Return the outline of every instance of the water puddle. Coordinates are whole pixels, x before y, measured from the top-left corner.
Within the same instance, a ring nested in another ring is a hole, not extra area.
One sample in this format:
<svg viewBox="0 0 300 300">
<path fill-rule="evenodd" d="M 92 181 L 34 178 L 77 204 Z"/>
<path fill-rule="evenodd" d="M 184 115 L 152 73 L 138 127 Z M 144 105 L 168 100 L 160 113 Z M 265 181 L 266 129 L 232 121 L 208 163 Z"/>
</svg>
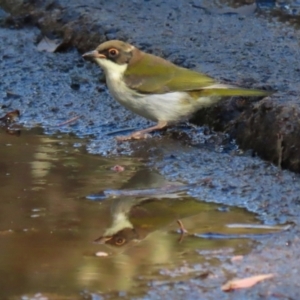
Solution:
<svg viewBox="0 0 300 300">
<path fill-rule="evenodd" d="M 209 269 L 209 263 L 218 264 L 217 256 L 232 256 L 249 252 L 256 239 L 246 238 L 240 239 L 233 235 L 261 233 L 262 229 L 229 228 L 228 223 L 259 224 L 254 215 L 242 209 L 225 207 L 220 205 L 209 204 L 190 198 L 185 190 L 169 190 L 151 195 L 111 195 L 103 199 L 92 199 L 88 196 L 110 189 L 121 190 L 156 189 L 171 184 L 154 171 L 147 169 L 143 163 L 143 158 L 131 158 L 125 157 L 105 158 L 85 153 L 85 141 L 68 135 L 44 136 L 41 129 L 32 130 L 22 130 L 21 135 L 17 136 L 1 132 L 0 157 L 1 206 L 0 229 L 0 274 L 1 278 L 0 299 L 91 299 L 92 295 L 110 292 L 128 292 L 137 295 L 147 291 L 149 282 L 169 278 L 188 278 L 199 274 L 201 263 Z M 229 234 L 232 238 L 213 238 L 212 233 Z M 189 264 L 189 271 L 177 272 L 179 267 Z M 188 233 L 183 235 L 180 231 L 179 219 Z M 125 167 L 121 173 L 119 168 L 112 170 L 115 165 Z"/>
</svg>

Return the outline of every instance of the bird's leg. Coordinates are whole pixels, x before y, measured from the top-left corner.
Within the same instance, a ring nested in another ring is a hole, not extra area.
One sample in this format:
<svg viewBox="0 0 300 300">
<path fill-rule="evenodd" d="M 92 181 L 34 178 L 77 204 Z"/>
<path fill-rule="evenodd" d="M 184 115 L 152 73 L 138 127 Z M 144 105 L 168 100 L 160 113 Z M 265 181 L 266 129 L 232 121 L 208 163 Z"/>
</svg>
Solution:
<svg viewBox="0 0 300 300">
<path fill-rule="evenodd" d="M 181 220 L 178 219 L 177 222 L 180 228 L 180 234 L 179 243 L 181 243 L 184 237 L 184 235 L 188 233 L 189 232 L 185 229 L 183 224 Z"/>
<path fill-rule="evenodd" d="M 159 130 L 164 128 L 169 124 L 165 121 L 160 121 L 154 126 L 150 127 L 143 130 L 137 131 L 127 136 L 119 136 L 115 138 L 119 141 L 125 141 L 135 139 L 144 139 L 150 136 L 147 134 L 155 130 Z"/>
</svg>

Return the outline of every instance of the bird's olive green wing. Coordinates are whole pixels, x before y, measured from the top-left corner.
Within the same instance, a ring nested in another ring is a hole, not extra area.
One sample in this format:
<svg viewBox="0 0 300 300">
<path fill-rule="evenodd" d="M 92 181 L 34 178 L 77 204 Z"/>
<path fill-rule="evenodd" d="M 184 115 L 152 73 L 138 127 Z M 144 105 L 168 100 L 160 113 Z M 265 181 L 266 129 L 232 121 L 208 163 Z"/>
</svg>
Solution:
<svg viewBox="0 0 300 300">
<path fill-rule="evenodd" d="M 190 91 L 193 98 L 197 99 L 200 97 L 217 96 L 215 97 L 238 96 L 265 96 L 271 94 L 269 92 L 261 90 L 245 89 L 224 84 L 218 84 L 210 77 L 200 73 L 187 69 L 179 67 L 159 57 L 148 54 L 144 54 L 136 63 L 129 65 L 124 75 L 124 79 L 127 86 L 141 93 L 156 93 L 160 94 L 179 91 Z"/>
<path fill-rule="evenodd" d="M 155 56 L 147 54 L 145 54 L 138 62 L 132 65 L 129 65 L 124 75 L 124 79 L 128 87 L 129 87 L 141 93 L 163 93 L 179 91 L 186 91 L 199 90 L 215 83 L 213 79 L 203 74 L 194 71 L 179 67 L 165 60 Z"/>
</svg>

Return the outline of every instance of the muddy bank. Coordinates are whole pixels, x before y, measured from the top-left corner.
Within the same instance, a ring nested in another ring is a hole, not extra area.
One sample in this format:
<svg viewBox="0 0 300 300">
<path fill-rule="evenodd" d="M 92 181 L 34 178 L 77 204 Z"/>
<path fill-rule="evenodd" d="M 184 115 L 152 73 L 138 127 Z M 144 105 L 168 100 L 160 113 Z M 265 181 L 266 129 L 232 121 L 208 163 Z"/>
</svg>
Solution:
<svg viewBox="0 0 300 300">
<path fill-rule="evenodd" d="M 209 254 L 199 247 L 199 253 L 209 261 L 220 261 L 222 266 L 211 267 L 207 263 L 187 264 L 185 251 L 182 260 L 183 266 L 170 273 L 164 269 L 166 282 L 153 279 L 153 274 L 149 274 L 149 293 L 144 299 L 170 298 L 185 299 L 203 298 L 215 299 L 299 299 L 298 278 L 300 261 L 299 250 L 299 175 L 286 171 L 281 171 L 274 165 L 238 151 L 235 144 L 231 144 L 223 133 L 213 133 L 206 127 L 194 127 L 178 126 L 161 133 L 155 133 L 153 139 L 117 144 L 113 136 L 148 126 L 152 123 L 133 114 L 113 101 L 100 77 L 101 73 L 97 65 L 83 60 L 75 47 L 82 51 L 89 50 L 103 38 L 124 38 L 146 50 L 164 56 L 181 65 L 203 71 L 221 80 L 248 86 L 272 88 L 279 91 L 270 98 L 262 101 L 237 99 L 229 100 L 198 115 L 198 123 L 207 122 L 217 129 L 227 130 L 234 136 L 242 136 L 250 144 L 244 146 L 252 148 L 254 138 L 267 152 L 281 153 L 283 165 L 286 160 L 286 136 L 276 133 L 296 132 L 299 86 L 297 69 L 298 33 L 285 25 L 253 15 L 213 13 L 202 8 L 195 2 L 131 2 L 116 10 L 122 3 L 115 0 L 112 4 L 105 1 L 82 1 L 71 7 L 66 1 L 52 2 L 28 1 L 23 17 L 19 16 L 18 5 L 14 5 L 14 16 L 1 12 L 3 27 L 0 28 L 0 71 L 2 80 L 0 88 L 1 104 L 1 115 L 16 108 L 22 113 L 19 123 L 27 127 L 43 127 L 46 133 L 59 135 L 64 132 L 71 136 L 75 134 L 88 140 L 87 148 L 89 152 L 120 158 L 121 154 L 134 152 L 140 163 L 144 161 L 168 180 L 199 185 L 187 192 L 190 196 L 207 201 L 225 204 L 242 207 L 258 214 L 259 220 L 267 224 L 275 225 L 288 223 L 293 225 L 289 231 L 257 241 L 253 251 L 236 264 L 231 261 L 232 253 L 224 251 Z M 219 287 L 228 280 L 237 277 L 241 278 L 262 273 L 275 273 L 275 277 L 250 289 L 226 294 Z M 44 33 L 51 37 L 66 37 L 66 42 L 60 53 L 37 52 L 37 45 Z M 84 185 L 86 194 L 97 192 L 99 178 L 93 190 Z M 16 201 L 22 211 L 22 201 L 6 196 L 2 201 Z M 103 294 L 94 293 L 85 297 L 101 298 Z M 280 162 L 278 154 L 271 157 L 276 165 Z M 112 297 L 121 298 L 123 294 L 118 289 Z M 186 272 L 193 275 L 192 279 L 182 280 Z M 75 122 L 59 125 L 75 117 L 79 117 Z M 65 196 L 56 197 L 56 201 L 63 204 Z M 5 164 L 12 164 L 10 159 L 3 157 Z M 56 170 L 58 176 L 69 175 Z M 76 203 L 80 212 L 83 208 L 81 203 Z M 59 148 L 65 151 L 66 146 L 62 144 Z M 92 210 L 92 204 L 86 203 L 87 207 Z M 94 233 L 88 239 L 87 243 L 94 238 Z M 6 171 L 2 182 L 6 184 Z M 55 256 L 50 246 L 49 254 Z M 122 176 L 124 183 L 129 179 Z"/>
<path fill-rule="evenodd" d="M 108 39 L 122 39 L 133 43 L 144 50 L 160 55 L 180 65 L 202 71 L 220 80 L 238 84 L 248 87 L 265 88 L 278 91 L 265 101 L 237 99 L 223 102 L 216 107 L 200 112 L 192 120 L 197 124 L 207 123 L 219 130 L 224 130 L 237 140 L 240 146 L 245 149 L 253 149 L 254 153 L 285 168 L 298 172 L 300 171 L 300 149 L 299 98 L 299 76 L 298 43 L 299 33 L 291 27 L 270 19 L 271 15 L 257 16 L 253 5 L 246 10 L 230 9 L 215 9 L 216 5 L 210 1 L 201 1 L 201 5 L 196 1 L 133 1 L 125 4 L 122 0 L 109 3 L 105 1 L 77 1 L 75 5 L 66 1 L 0 1 L 0 5 L 8 14 L 2 13 L 2 23 L 11 28 L 18 28 L 30 25 L 38 26 L 43 36 L 62 38 L 61 50 L 75 47 L 81 52 L 92 49 L 98 44 Z"/>
</svg>

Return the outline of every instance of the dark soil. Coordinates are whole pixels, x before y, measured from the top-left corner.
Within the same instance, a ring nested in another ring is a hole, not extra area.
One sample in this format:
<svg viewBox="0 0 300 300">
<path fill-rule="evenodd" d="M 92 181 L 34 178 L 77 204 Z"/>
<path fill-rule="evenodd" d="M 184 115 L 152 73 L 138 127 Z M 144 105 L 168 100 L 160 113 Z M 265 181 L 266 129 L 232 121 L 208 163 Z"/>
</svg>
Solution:
<svg viewBox="0 0 300 300">
<path fill-rule="evenodd" d="M 169 179 L 189 183 L 200 182 L 204 178 L 211 179 L 211 183 L 190 191 L 192 196 L 210 201 L 245 207 L 258 214 L 265 223 L 272 224 L 294 223 L 295 227 L 288 232 L 270 237 L 260 243 L 254 251 L 238 264 L 234 264 L 223 257 L 224 267 L 210 270 L 214 275 L 204 280 L 197 278 L 184 283 L 171 279 L 176 283 L 153 286 L 146 299 L 275 299 L 299 299 L 299 282 L 298 277 L 300 261 L 299 250 L 299 175 L 278 169 L 278 165 L 296 172 L 300 171 L 300 150 L 299 98 L 300 92 L 299 31 L 282 17 L 272 17 L 271 13 L 262 13 L 249 9 L 244 13 L 229 7 L 220 8 L 212 1 L 122 1 L 89 0 L 81 1 L 29 1 L 1 0 L 0 5 L 4 10 L 0 12 L 1 24 L 0 66 L 1 77 L 0 98 L 2 113 L 17 109 L 21 112 L 20 124 L 30 127 L 41 125 L 48 134 L 59 131 L 90 137 L 89 152 L 98 154 L 110 155 L 147 153 L 151 166 Z M 108 39 L 119 39 L 128 41 L 144 50 L 164 57 L 180 65 L 204 72 L 219 80 L 247 87 L 264 88 L 276 92 L 266 99 L 228 99 L 216 106 L 199 112 L 192 120 L 197 124 L 207 124 L 223 133 L 215 134 L 208 128 L 178 126 L 161 134 L 155 134 L 153 139 L 117 144 L 113 137 L 118 133 L 149 126 L 149 122 L 133 114 L 113 101 L 100 77 L 102 71 L 94 64 L 83 60 L 80 54 Z M 276 277 L 251 289 L 225 294 L 220 289 L 220 285 L 229 278 L 256 275 L 262 273 L 277 273 Z M 57 53 L 38 52 L 36 46 L 43 36 L 62 39 Z M 227 133 L 238 141 L 240 148 L 251 149 L 251 155 L 243 155 L 229 140 Z M 77 116 L 81 117 L 75 122 L 62 126 L 57 125 Z M 265 162 L 257 158 L 256 154 L 273 163 Z"/>
</svg>

